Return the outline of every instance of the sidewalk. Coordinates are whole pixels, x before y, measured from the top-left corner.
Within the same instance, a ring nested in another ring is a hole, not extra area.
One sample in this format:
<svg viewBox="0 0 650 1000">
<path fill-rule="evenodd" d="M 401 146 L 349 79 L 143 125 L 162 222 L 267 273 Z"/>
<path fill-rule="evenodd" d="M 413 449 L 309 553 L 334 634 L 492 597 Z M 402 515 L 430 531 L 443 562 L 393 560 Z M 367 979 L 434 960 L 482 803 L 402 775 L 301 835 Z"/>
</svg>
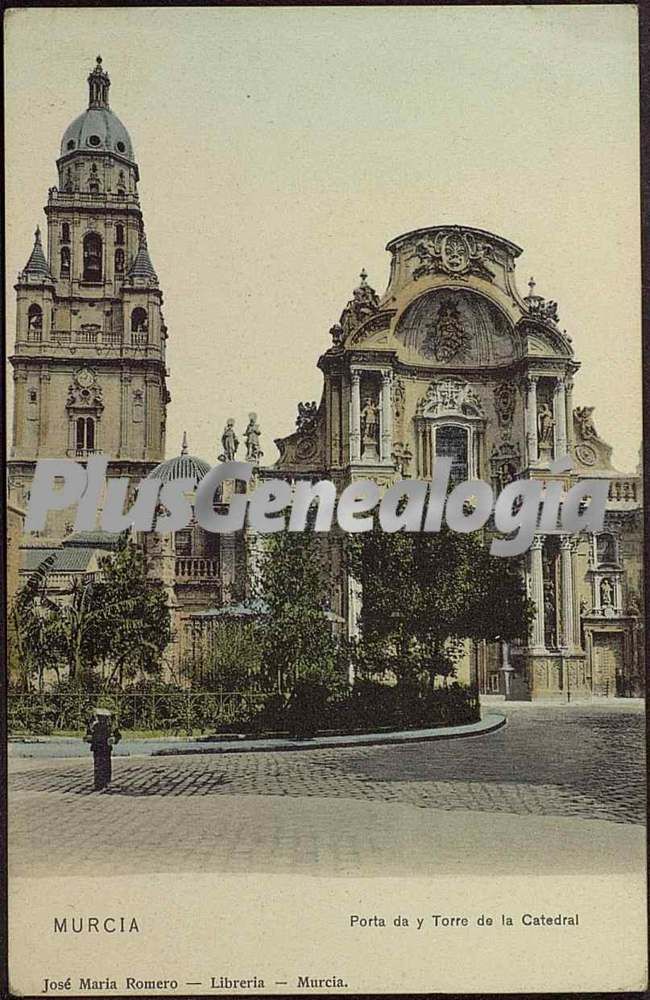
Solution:
<svg viewBox="0 0 650 1000">
<path fill-rule="evenodd" d="M 507 721 L 503 714 L 492 711 L 478 722 L 467 725 L 411 730 L 315 737 L 306 739 L 233 737 L 221 739 L 208 737 L 195 737 L 187 739 L 159 739 L 123 740 L 115 750 L 113 756 L 159 756 L 221 754 L 312 750 L 316 749 L 415 743 L 485 735 L 501 728 Z M 9 741 L 9 753 L 10 757 L 40 757 L 53 758 L 86 757 L 90 751 L 82 739 L 55 737 L 36 737 Z"/>
</svg>

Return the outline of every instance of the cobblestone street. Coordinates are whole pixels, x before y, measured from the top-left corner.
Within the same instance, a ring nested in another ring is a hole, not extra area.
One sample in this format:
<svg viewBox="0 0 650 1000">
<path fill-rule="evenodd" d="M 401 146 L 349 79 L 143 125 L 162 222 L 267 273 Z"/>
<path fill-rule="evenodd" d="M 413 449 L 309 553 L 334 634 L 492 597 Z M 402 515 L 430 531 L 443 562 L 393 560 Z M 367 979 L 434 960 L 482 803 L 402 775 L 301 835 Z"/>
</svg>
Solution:
<svg viewBox="0 0 650 1000">
<path fill-rule="evenodd" d="M 91 759 L 10 759 L 10 845 L 12 870 L 18 875 L 89 873 L 172 870 L 243 870 L 383 874 L 445 870 L 528 870 L 545 857 L 555 870 L 624 870 L 641 862 L 645 811 L 643 759 L 644 719 L 639 703 L 610 706 L 497 706 L 508 715 L 507 727 L 484 737 L 400 746 L 383 746 L 279 753 L 115 758 L 113 784 L 102 793 L 93 793 Z"/>
</svg>

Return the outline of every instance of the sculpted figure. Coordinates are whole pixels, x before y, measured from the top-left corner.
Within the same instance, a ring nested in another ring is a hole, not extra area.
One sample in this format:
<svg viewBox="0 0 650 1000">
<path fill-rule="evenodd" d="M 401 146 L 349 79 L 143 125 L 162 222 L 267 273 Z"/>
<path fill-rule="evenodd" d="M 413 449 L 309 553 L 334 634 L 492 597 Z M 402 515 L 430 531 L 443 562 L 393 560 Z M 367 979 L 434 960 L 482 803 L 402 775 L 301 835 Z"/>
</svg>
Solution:
<svg viewBox="0 0 650 1000">
<path fill-rule="evenodd" d="M 234 419 L 228 419 L 221 438 L 223 453 L 218 456 L 218 460 L 224 462 L 234 461 L 238 447 L 239 442 L 234 429 Z"/>
<path fill-rule="evenodd" d="M 600 587 L 601 602 L 602 606 L 611 606 L 613 602 L 613 589 L 609 580 L 606 578 L 602 580 Z"/>
<path fill-rule="evenodd" d="M 592 416 L 594 408 L 585 406 L 574 408 L 574 414 L 578 423 L 578 429 L 582 440 L 588 440 L 597 437 L 597 434 Z"/>
<path fill-rule="evenodd" d="M 361 415 L 364 441 L 373 442 L 377 440 L 378 420 L 378 409 L 371 397 L 367 397 Z"/>
<path fill-rule="evenodd" d="M 263 453 L 260 448 L 260 442 L 261 432 L 257 421 L 257 417 L 255 413 L 249 413 L 249 421 L 244 435 L 246 442 L 246 461 L 250 462 L 254 462 L 261 458 Z"/>
<path fill-rule="evenodd" d="M 548 404 L 544 402 L 540 404 L 538 411 L 538 432 L 540 445 L 550 445 L 553 439 L 554 417 L 551 409 Z"/>
</svg>

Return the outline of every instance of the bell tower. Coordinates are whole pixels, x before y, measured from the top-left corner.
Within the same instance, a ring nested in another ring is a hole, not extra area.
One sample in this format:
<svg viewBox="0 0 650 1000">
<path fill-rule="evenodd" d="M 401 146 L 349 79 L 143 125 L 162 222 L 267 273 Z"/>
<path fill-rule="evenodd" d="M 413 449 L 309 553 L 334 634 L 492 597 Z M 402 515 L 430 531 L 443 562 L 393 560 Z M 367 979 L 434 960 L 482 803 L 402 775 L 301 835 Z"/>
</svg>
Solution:
<svg viewBox="0 0 650 1000">
<path fill-rule="evenodd" d="M 16 500 L 25 505 L 38 458 L 73 458 L 84 463 L 90 455 L 103 454 L 109 459 L 108 475 L 139 481 L 164 458 L 166 405 L 170 399 L 166 384 L 165 347 L 167 332 L 162 312 L 163 296 L 148 250 L 138 192 L 139 173 L 129 133 L 109 105 L 110 79 L 99 56 L 88 78 L 89 107 L 65 129 L 57 162 L 58 186 L 50 188 L 45 212 L 47 217 L 47 253 L 38 227 L 32 252 L 16 283 L 17 315 L 15 350 L 11 360 L 15 385 L 12 447 L 9 465 L 10 488 Z M 72 511 L 54 512 L 44 535 L 59 540 L 69 529 Z"/>
</svg>

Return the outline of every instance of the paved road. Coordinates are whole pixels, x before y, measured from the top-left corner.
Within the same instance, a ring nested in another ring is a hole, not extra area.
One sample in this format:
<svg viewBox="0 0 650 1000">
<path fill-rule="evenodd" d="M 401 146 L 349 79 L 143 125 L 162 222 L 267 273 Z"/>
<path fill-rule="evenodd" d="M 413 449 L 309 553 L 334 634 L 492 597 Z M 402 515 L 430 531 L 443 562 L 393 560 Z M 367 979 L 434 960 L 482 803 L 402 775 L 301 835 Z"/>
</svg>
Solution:
<svg viewBox="0 0 650 1000">
<path fill-rule="evenodd" d="M 439 871 L 536 871 L 627 870 L 642 863 L 644 814 L 643 717 L 639 703 L 612 706 L 503 706 L 509 718 L 506 728 L 485 737 L 417 745 L 217 756 L 116 759 L 112 786 L 99 794 L 92 791 L 91 760 L 10 760 L 10 863 L 15 874 L 47 874 L 56 864 L 58 874 L 178 870 L 305 871 L 315 873 L 414 874 Z"/>
</svg>

